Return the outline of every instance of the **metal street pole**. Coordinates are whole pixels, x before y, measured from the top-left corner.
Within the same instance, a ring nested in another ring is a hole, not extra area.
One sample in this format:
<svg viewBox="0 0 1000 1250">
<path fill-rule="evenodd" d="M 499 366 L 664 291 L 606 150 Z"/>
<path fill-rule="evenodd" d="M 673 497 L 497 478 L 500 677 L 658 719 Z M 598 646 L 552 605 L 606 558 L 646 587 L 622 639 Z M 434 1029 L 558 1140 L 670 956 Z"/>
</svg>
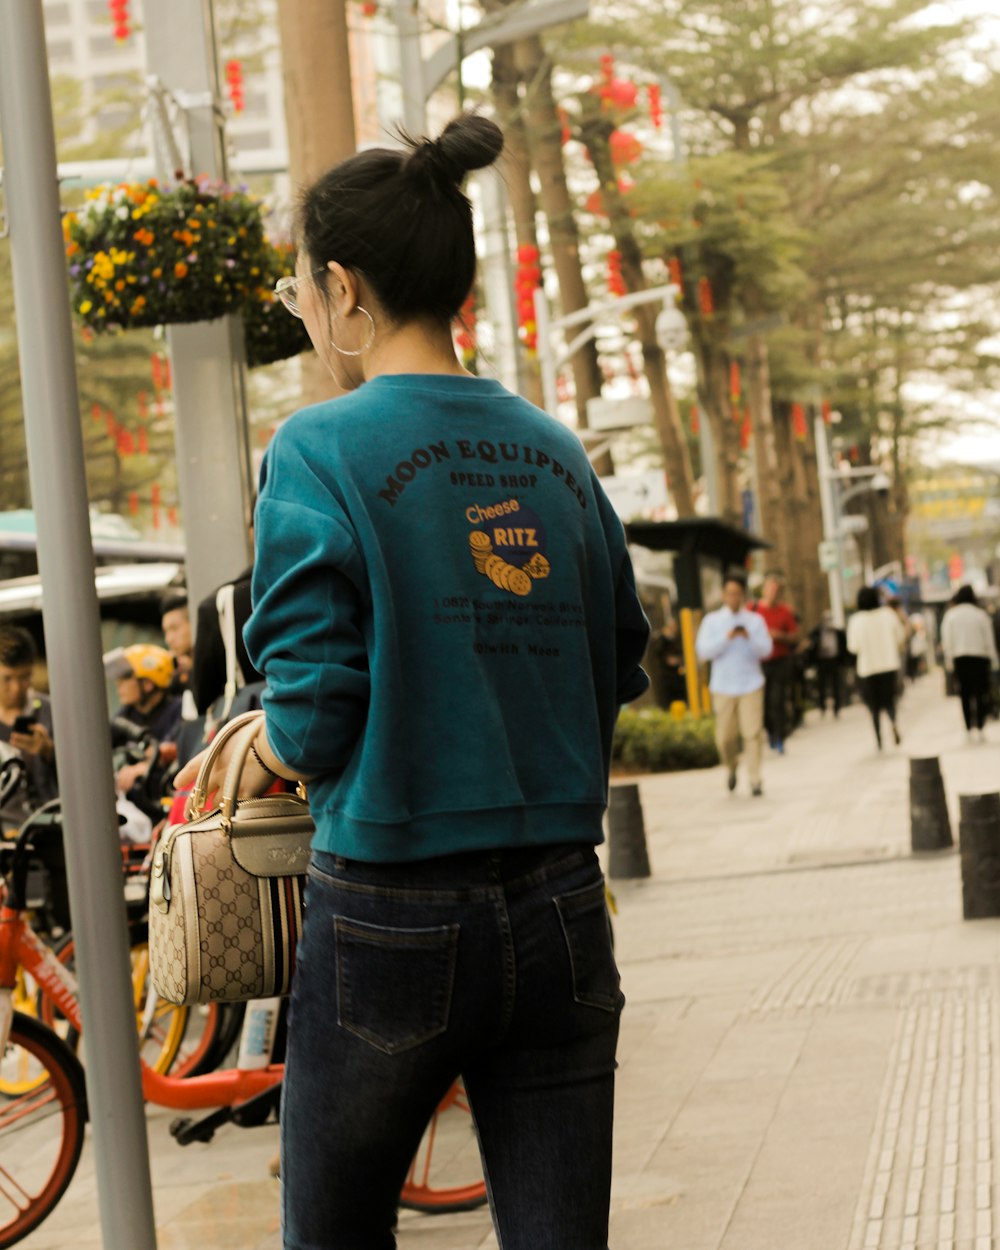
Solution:
<svg viewBox="0 0 1000 1250">
<path fill-rule="evenodd" d="M 37 525 L 38 560 L 44 587 L 43 618 L 51 690 L 77 971 L 85 1026 L 83 1037 L 103 1247 L 107 1250 L 155 1250 L 156 1242 L 115 804 L 97 598 L 95 591 L 83 445 L 56 172 L 56 154 L 41 0 L 0 3 L 0 129 L 5 157 L 4 190 L 9 228 L 29 474 Z"/>
<path fill-rule="evenodd" d="M 832 472 L 826 426 L 822 416 L 814 418 L 814 427 L 824 541 L 835 542 L 837 551 L 837 567 L 828 571 L 828 586 L 831 612 L 835 627 L 844 628 L 845 615 L 842 573 L 842 554 L 839 511 L 836 497 L 838 488 Z"/>
<path fill-rule="evenodd" d="M 249 523 L 250 519 L 251 465 L 245 409 L 242 332 L 236 315 L 210 321 L 169 326 L 167 334 L 173 365 L 178 484 L 187 552 L 188 596 L 194 604 L 250 564 Z M 170 4 L 147 4 L 143 12 L 148 70 L 181 105 L 186 126 L 192 175 L 206 174 L 214 180 L 226 178 L 211 0 L 175 0 Z M 171 182 L 177 174 L 162 143 L 156 145 L 158 175 Z"/>
</svg>

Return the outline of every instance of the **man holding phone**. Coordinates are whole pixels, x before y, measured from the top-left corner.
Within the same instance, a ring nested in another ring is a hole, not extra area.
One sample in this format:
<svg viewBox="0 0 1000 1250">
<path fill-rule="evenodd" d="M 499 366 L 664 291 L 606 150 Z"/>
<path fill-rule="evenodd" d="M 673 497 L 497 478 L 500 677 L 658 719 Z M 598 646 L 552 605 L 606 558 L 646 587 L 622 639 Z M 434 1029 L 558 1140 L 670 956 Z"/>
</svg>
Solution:
<svg viewBox="0 0 1000 1250">
<path fill-rule="evenodd" d="M 723 605 L 703 618 L 696 640 L 696 650 L 700 660 L 712 662 L 710 684 L 716 721 L 716 739 L 720 755 L 727 770 L 727 787 L 732 792 L 737 786 L 738 742 L 742 738 L 752 794 L 757 797 L 763 794 L 761 767 L 764 709 L 764 675 L 761 662 L 771 654 L 773 643 L 764 618 L 745 607 L 746 584 L 741 574 L 731 573 L 723 581 Z"/>
<path fill-rule="evenodd" d="M 33 690 L 32 681 L 37 652 L 33 637 L 26 629 L 12 625 L 0 625 L 0 761 L 15 754 L 24 760 L 26 767 L 26 784 L 10 798 L 0 813 L 0 824 L 4 831 L 16 829 L 35 808 L 57 796 L 58 790 L 50 701 Z"/>
</svg>

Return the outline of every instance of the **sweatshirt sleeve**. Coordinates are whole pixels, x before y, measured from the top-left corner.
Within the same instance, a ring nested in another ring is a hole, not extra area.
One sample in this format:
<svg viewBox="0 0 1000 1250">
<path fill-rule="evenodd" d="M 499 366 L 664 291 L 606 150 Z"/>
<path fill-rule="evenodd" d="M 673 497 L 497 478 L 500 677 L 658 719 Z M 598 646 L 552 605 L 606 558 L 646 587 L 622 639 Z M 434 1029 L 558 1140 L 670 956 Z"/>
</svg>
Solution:
<svg viewBox="0 0 1000 1250">
<path fill-rule="evenodd" d="M 633 569 L 626 542 L 624 528 L 602 488 L 598 477 L 592 470 L 591 477 L 612 568 L 616 570 L 614 593 L 616 679 L 617 701 L 620 706 L 639 697 L 651 684 L 641 665 L 650 636 L 650 627 L 637 594 Z"/>
<path fill-rule="evenodd" d="M 349 760 L 366 720 L 370 693 L 370 673 L 361 613 L 367 598 L 367 581 L 351 528 L 335 502 L 312 477 L 302 457 L 285 448 L 283 439 L 275 439 L 263 464 L 255 522 L 256 553 L 252 586 L 253 613 L 243 632 L 251 662 L 266 677 L 267 687 L 263 698 L 268 740 L 278 759 L 291 770 L 310 777 L 341 770 Z"/>
</svg>

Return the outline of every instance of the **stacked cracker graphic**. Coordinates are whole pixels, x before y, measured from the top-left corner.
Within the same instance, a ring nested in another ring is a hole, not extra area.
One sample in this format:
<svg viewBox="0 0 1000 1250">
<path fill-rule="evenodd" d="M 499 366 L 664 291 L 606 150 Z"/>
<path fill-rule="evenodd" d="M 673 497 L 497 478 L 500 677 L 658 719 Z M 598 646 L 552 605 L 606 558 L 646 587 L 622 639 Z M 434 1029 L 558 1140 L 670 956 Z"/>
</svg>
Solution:
<svg viewBox="0 0 1000 1250">
<path fill-rule="evenodd" d="M 512 565 L 495 553 L 489 535 L 482 530 L 471 531 L 469 538 L 470 550 L 477 571 L 486 576 L 500 588 L 522 597 L 530 592 L 533 579 L 547 578 L 550 571 L 550 564 L 546 557 L 536 552 L 522 569 Z"/>
</svg>

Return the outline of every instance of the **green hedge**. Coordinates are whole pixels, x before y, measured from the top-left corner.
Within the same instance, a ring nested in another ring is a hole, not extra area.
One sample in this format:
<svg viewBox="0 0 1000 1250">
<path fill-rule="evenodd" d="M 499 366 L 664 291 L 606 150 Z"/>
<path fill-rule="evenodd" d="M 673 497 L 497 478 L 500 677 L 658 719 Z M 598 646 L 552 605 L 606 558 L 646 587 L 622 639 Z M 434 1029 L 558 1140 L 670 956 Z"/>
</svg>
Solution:
<svg viewBox="0 0 1000 1250">
<path fill-rule="evenodd" d="M 612 763 L 625 768 L 652 771 L 673 771 L 713 767 L 720 762 L 714 736 L 714 721 L 712 717 L 696 718 L 688 716 L 680 719 L 661 709 L 647 709 L 640 711 L 623 710 L 618 719 L 613 740 Z"/>
</svg>

